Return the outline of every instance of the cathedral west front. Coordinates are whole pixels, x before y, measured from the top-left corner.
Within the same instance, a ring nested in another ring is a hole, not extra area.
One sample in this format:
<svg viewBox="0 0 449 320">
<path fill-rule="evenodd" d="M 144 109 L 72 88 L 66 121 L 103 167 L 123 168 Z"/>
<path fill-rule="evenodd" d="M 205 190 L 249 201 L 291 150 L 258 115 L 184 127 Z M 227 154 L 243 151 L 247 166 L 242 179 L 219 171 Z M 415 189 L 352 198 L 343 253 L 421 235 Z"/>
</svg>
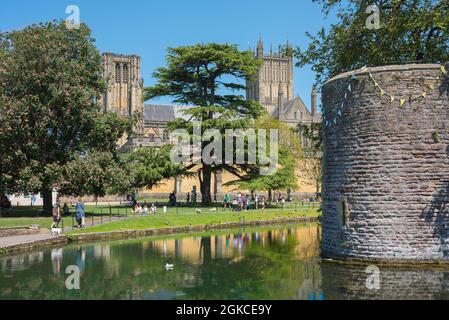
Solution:
<svg viewBox="0 0 449 320">
<path fill-rule="evenodd" d="M 144 81 L 141 75 L 141 58 L 136 55 L 125 55 L 109 53 L 103 53 L 103 75 L 107 83 L 107 89 L 100 100 L 104 111 L 113 112 L 122 117 L 130 117 L 137 113 L 142 116 L 136 125 L 132 135 L 123 137 L 118 143 L 118 147 L 125 152 L 140 147 L 151 147 L 158 148 L 164 145 L 173 143 L 170 138 L 168 127 L 168 123 L 183 116 L 181 110 L 189 107 L 173 105 L 163 105 L 144 103 L 143 93 L 144 89 Z M 262 61 L 262 65 L 254 81 L 246 82 L 246 99 L 258 101 L 273 118 L 277 119 L 298 130 L 300 124 L 307 125 L 314 123 L 321 123 L 321 114 L 316 111 L 316 90 L 312 90 L 310 111 L 299 96 L 294 96 L 294 67 L 293 58 L 282 53 L 280 49 L 275 53 L 272 48 L 268 53 L 264 53 L 264 43 L 260 39 L 253 56 Z M 181 195 L 191 192 L 192 188 L 199 185 L 196 179 L 172 179 L 151 192 L 167 194 L 173 191 Z M 232 191 L 232 187 L 222 187 L 223 183 L 236 179 L 236 177 L 226 173 L 218 173 L 213 178 L 213 189 L 215 196 Z M 307 147 L 307 142 L 302 136 L 303 147 Z M 301 191 L 311 192 L 313 187 Z M 301 132 L 297 130 L 300 136 Z"/>
</svg>

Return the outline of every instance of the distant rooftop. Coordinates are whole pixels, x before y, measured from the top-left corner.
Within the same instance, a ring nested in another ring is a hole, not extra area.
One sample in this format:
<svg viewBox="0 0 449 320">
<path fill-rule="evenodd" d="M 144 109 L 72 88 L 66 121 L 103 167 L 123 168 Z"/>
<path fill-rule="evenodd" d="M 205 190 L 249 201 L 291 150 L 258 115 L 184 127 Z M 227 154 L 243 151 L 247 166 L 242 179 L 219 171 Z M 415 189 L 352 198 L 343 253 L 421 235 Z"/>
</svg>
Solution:
<svg viewBox="0 0 449 320">
<path fill-rule="evenodd" d="M 166 122 L 172 121 L 178 118 L 188 119 L 188 117 L 184 115 L 181 111 L 190 108 L 187 106 L 168 105 L 156 104 L 145 104 L 144 111 L 144 117 L 145 121 Z"/>
</svg>

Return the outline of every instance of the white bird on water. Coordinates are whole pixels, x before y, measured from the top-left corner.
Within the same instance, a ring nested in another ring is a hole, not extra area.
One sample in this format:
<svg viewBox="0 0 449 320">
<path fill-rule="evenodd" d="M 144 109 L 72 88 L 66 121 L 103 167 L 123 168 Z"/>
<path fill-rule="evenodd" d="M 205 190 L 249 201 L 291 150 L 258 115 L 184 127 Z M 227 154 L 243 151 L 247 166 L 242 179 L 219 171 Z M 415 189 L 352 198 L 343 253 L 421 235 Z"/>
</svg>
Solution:
<svg viewBox="0 0 449 320">
<path fill-rule="evenodd" d="M 173 270 L 174 266 L 174 264 L 168 264 L 167 262 L 166 266 L 166 270 Z"/>
</svg>

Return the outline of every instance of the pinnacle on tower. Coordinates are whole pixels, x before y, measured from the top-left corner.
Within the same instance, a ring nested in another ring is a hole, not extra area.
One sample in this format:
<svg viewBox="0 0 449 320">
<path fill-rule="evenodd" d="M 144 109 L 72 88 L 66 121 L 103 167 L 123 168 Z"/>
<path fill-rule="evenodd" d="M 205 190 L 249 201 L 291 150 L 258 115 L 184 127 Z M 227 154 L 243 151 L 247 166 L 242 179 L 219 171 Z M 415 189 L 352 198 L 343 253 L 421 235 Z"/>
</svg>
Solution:
<svg viewBox="0 0 449 320">
<path fill-rule="evenodd" d="M 258 42 L 257 49 L 257 56 L 262 57 L 264 53 L 264 45 L 261 37 Z"/>
<path fill-rule="evenodd" d="M 315 116 L 316 112 L 316 103 L 317 97 L 316 86 L 314 85 L 312 89 L 312 95 L 311 108 L 312 116 Z"/>
</svg>

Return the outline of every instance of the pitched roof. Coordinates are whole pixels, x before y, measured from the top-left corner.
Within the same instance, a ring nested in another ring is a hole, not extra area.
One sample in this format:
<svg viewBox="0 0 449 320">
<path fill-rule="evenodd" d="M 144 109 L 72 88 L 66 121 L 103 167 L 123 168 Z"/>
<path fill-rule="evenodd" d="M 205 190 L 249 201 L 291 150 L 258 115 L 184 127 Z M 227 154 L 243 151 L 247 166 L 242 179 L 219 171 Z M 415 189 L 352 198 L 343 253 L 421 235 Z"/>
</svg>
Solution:
<svg viewBox="0 0 449 320">
<path fill-rule="evenodd" d="M 186 119 L 186 116 L 180 110 L 190 108 L 185 106 L 167 105 L 149 104 L 145 104 L 144 109 L 144 117 L 145 121 L 163 122 L 167 122 L 175 120 L 177 118 L 182 118 Z"/>
<path fill-rule="evenodd" d="M 311 112 L 306 106 L 302 99 L 298 96 L 295 97 L 295 98 L 291 100 L 284 103 L 281 107 L 282 108 L 277 107 L 273 112 L 273 117 L 278 119 L 280 118 L 284 118 L 289 114 L 292 109 L 301 110 L 305 113 L 304 114 L 305 118 L 308 119 L 312 120 L 312 114 Z M 317 111 L 313 120 L 319 122 L 321 122 L 321 114 Z"/>
<path fill-rule="evenodd" d="M 167 105 L 145 104 L 144 109 L 144 119 L 147 121 L 152 121 L 163 122 L 172 121 L 176 118 L 175 117 L 173 106 L 169 105 L 168 105 Z"/>
</svg>

